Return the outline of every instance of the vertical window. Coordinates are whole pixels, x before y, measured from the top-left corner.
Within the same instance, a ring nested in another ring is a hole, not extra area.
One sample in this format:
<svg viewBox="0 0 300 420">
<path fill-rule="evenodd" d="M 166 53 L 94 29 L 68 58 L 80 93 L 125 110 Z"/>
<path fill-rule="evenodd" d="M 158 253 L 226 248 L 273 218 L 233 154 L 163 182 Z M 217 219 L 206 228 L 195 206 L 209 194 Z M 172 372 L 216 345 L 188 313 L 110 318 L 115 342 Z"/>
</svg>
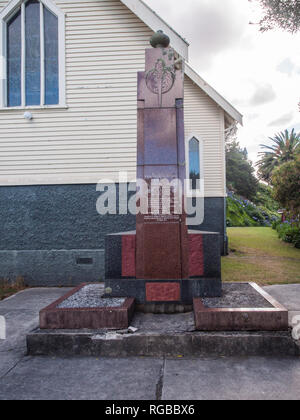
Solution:
<svg viewBox="0 0 300 420">
<path fill-rule="evenodd" d="M 200 144 L 198 140 L 194 137 L 189 141 L 189 178 L 191 182 L 191 189 L 196 190 L 200 188 L 200 175 L 201 171 L 200 164 Z"/>
<path fill-rule="evenodd" d="M 26 3 L 25 10 L 25 52 L 26 50 L 25 59 L 25 79 L 26 105 L 28 106 L 41 104 L 41 57 L 40 22 L 40 2 L 33 0 L 31 0 Z"/>
<path fill-rule="evenodd" d="M 58 19 L 48 9 L 44 8 L 44 22 L 45 62 L 45 104 L 48 105 L 58 104 L 59 100 L 59 77 L 58 54 Z"/>
<path fill-rule="evenodd" d="M 37 0 L 30 0 L 22 3 L 19 9 L 7 23 L 7 95 L 6 102 L 8 107 L 19 106 L 30 106 L 55 105 L 59 104 L 59 67 L 58 58 L 59 56 L 58 17 L 53 13 L 41 2 Z"/>
<path fill-rule="evenodd" d="M 21 12 L 19 11 L 11 18 L 7 24 L 7 91 L 7 102 L 9 107 L 21 105 L 21 42 Z"/>
</svg>

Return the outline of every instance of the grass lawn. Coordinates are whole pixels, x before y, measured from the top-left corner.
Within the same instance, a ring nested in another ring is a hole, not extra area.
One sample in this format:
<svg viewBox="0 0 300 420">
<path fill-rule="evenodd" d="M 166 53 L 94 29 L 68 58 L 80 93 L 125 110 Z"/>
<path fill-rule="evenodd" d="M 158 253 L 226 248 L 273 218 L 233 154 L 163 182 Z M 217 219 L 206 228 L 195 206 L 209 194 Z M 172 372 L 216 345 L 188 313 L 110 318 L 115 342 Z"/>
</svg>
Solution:
<svg viewBox="0 0 300 420">
<path fill-rule="evenodd" d="M 270 228 L 258 227 L 251 227 L 249 228 L 228 228 L 230 255 L 222 258 L 222 269 L 223 281 L 253 281 L 261 285 L 279 284 L 296 283 L 300 283 L 300 249 L 296 249 L 292 245 L 282 242 L 278 237 L 276 232 Z"/>
</svg>

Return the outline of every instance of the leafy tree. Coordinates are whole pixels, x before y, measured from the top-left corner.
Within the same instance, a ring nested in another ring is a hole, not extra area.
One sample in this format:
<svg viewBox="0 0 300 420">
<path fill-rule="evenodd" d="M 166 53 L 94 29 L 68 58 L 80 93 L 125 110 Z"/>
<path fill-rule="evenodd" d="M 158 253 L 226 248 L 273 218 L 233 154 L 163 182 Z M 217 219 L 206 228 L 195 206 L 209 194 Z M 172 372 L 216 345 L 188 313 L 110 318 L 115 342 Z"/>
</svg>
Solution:
<svg viewBox="0 0 300 420">
<path fill-rule="evenodd" d="M 238 142 L 235 140 L 227 144 L 226 149 L 227 179 L 227 188 L 232 189 L 238 194 L 251 200 L 255 197 L 257 190 L 258 186 L 258 182 L 254 174 L 255 171 L 251 163 L 248 159 L 248 154 L 246 150 L 241 148 Z"/>
<path fill-rule="evenodd" d="M 274 200 L 273 192 L 273 188 L 272 187 L 261 182 L 260 182 L 258 186 L 258 190 L 256 196 L 253 201 L 257 206 L 259 206 L 264 207 L 273 212 L 277 212 L 279 208 L 279 206 L 278 202 Z"/>
<path fill-rule="evenodd" d="M 292 33 L 296 33 L 300 28 L 300 0 L 254 0 L 259 2 L 264 11 L 264 15 L 259 23 L 260 27 L 260 31 L 264 32 L 277 27 Z"/>
<path fill-rule="evenodd" d="M 294 128 L 290 134 L 288 130 L 277 134 L 274 138 L 269 138 L 274 144 L 270 146 L 266 145 L 261 145 L 261 148 L 266 149 L 258 154 L 262 156 L 257 165 L 259 169 L 258 172 L 260 179 L 270 183 L 273 171 L 282 164 L 291 161 L 295 159 L 297 155 L 300 151 L 300 133 L 296 134 Z"/>
<path fill-rule="evenodd" d="M 274 187 L 274 196 L 277 201 L 290 212 L 293 217 L 298 217 L 300 213 L 300 155 L 298 158 L 292 161 L 285 163 L 275 170 L 272 176 L 272 183 Z"/>
</svg>

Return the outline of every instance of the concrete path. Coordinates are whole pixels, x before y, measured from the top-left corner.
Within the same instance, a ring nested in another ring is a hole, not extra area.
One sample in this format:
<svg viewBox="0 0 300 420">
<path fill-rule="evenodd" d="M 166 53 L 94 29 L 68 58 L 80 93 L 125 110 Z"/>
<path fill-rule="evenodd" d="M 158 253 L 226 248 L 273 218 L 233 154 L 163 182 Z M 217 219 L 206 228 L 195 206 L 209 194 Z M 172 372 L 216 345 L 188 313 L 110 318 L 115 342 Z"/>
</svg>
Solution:
<svg viewBox="0 0 300 420">
<path fill-rule="evenodd" d="M 300 399 L 300 358 L 222 358 L 165 360 L 161 358 L 142 358 L 120 359 L 27 357 L 25 343 L 26 334 L 38 326 L 38 312 L 70 289 L 30 289 L 20 293 L 0 303 L 0 315 L 5 316 L 7 324 L 7 340 L 0 340 L 0 400 L 13 399 L 93 399 L 120 400 L 176 400 L 229 399 Z M 300 297 L 300 284 L 282 290 L 283 285 L 266 290 L 280 301 L 287 299 L 292 309 L 299 308 L 298 304 Z"/>
<path fill-rule="evenodd" d="M 66 288 L 38 288 L 36 289 L 28 289 L 17 294 L 1 302 L 0 303 L 0 316 L 4 316 L 6 321 L 6 340 L 0 340 L 0 378 L 8 372 L 23 358 L 26 353 L 26 334 L 38 326 L 39 320 L 38 315 L 40 310 L 48 305 L 66 293 L 70 289 Z"/>
<path fill-rule="evenodd" d="M 297 322 L 300 323 L 300 284 L 290 284 L 288 285 L 276 285 L 264 287 L 264 289 L 280 303 L 288 309 L 289 313 L 289 323 L 291 327 L 294 327 Z"/>
</svg>

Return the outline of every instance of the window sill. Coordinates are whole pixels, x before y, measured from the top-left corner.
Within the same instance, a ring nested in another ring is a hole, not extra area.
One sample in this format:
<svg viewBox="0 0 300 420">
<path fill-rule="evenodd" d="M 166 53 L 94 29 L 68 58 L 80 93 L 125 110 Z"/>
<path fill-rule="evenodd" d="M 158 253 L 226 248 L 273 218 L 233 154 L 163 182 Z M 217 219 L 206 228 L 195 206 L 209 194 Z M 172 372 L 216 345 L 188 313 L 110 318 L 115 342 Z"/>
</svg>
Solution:
<svg viewBox="0 0 300 420">
<path fill-rule="evenodd" d="M 17 107 L 0 107 L 0 112 L 5 111 L 7 112 L 12 111 L 22 111 L 26 112 L 28 110 L 44 110 L 59 109 L 63 110 L 68 109 L 68 106 L 66 105 L 45 105 L 43 106 L 31 106 L 21 107 L 23 106 Z"/>
</svg>

